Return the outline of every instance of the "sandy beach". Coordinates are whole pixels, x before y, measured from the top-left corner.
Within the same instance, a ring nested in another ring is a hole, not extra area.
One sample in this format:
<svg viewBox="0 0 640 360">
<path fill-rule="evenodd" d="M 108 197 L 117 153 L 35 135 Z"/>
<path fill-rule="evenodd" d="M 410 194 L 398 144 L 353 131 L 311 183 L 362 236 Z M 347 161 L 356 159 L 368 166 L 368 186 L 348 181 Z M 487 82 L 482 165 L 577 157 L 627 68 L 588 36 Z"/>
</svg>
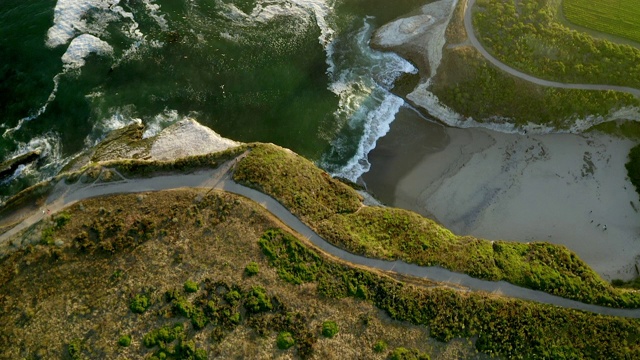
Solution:
<svg viewBox="0 0 640 360">
<path fill-rule="evenodd" d="M 629 149 L 635 144 L 631 141 L 598 134 L 585 135 L 559 134 L 529 136 L 499 133 L 483 129 L 464 129 L 446 128 L 428 121 L 409 111 L 399 113 L 388 134 L 378 142 L 378 147 L 370 153 L 371 171 L 363 176 L 369 190 L 386 204 L 412 210 L 435 219 L 456 233 L 474 235 L 482 238 L 521 241 L 547 241 L 568 246 L 606 279 L 628 279 L 637 275 L 636 264 L 640 265 L 640 220 L 638 195 L 626 177 L 625 163 Z"/>
</svg>

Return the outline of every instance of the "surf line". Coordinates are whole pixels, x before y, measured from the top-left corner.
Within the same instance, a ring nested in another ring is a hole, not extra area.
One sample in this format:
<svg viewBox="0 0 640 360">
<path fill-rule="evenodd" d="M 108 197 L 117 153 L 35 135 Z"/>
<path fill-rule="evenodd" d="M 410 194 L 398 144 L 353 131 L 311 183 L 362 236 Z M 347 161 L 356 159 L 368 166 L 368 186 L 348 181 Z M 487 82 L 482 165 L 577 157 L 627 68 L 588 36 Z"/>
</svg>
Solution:
<svg viewBox="0 0 640 360">
<path fill-rule="evenodd" d="M 48 106 L 51 102 L 55 100 L 59 85 L 59 79 L 64 73 L 64 71 L 54 76 L 53 80 L 54 84 L 54 88 L 48 97 L 44 105 L 41 106 L 37 112 L 33 115 L 28 116 L 23 118 L 19 120 L 16 126 L 8 129 L 2 134 L 3 138 L 6 138 L 11 135 L 16 131 L 20 129 L 25 122 L 31 121 L 37 118 L 43 114 L 46 110 Z"/>
</svg>

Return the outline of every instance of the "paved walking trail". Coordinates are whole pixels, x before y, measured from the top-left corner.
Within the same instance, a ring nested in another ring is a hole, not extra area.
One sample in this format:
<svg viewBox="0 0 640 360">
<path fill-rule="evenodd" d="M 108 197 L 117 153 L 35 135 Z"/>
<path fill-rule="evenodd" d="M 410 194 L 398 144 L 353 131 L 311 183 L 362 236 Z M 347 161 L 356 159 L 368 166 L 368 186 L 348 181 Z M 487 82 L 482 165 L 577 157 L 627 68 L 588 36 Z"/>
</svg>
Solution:
<svg viewBox="0 0 640 360">
<path fill-rule="evenodd" d="M 255 201 L 296 232 L 307 239 L 316 247 L 327 253 L 353 264 L 375 269 L 421 278 L 425 278 L 433 281 L 458 285 L 477 291 L 482 291 L 548 304 L 606 315 L 636 318 L 640 318 L 640 309 L 617 309 L 583 303 L 548 294 L 543 292 L 520 287 L 503 281 L 495 282 L 477 279 L 464 274 L 452 272 L 440 267 L 424 267 L 399 261 L 388 261 L 369 258 L 353 254 L 334 246 L 322 238 L 292 214 L 276 200 L 267 195 L 234 182 L 231 177 L 232 169 L 238 160 L 231 160 L 216 169 L 201 171 L 190 174 L 174 174 L 141 179 L 126 179 L 105 183 L 81 184 L 80 181 L 72 185 L 66 185 L 63 180 L 56 186 L 42 208 L 5 233 L 0 236 L 0 245 L 14 234 L 43 219 L 45 215 L 42 210 L 49 209 L 53 214 L 83 199 L 112 194 L 157 191 L 182 188 L 202 188 L 212 190 L 221 190 L 240 195 Z"/>
<path fill-rule="evenodd" d="M 482 45 L 476 36 L 473 28 L 472 19 L 472 8 L 477 0 L 468 0 L 465 11 L 464 18 L 464 25 L 469 39 L 471 43 L 487 60 L 500 69 L 514 76 L 539 85 L 550 87 L 569 89 L 594 90 L 598 90 L 602 91 L 611 90 L 629 93 L 640 98 L 640 89 L 628 87 L 602 84 L 576 84 L 551 81 L 538 78 L 522 72 L 511 67 L 492 56 Z"/>
</svg>

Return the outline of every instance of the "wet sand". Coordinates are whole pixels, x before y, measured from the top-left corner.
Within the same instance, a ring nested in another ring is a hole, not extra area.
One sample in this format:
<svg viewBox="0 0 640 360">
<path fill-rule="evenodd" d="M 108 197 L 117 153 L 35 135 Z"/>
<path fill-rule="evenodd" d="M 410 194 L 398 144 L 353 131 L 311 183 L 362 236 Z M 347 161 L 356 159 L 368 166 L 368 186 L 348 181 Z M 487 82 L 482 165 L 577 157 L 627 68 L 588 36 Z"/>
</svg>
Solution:
<svg viewBox="0 0 640 360">
<path fill-rule="evenodd" d="M 449 144 L 449 138 L 444 126 L 434 122 L 428 121 L 411 108 L 403 106 L 396 115 L 395 121 L 391 124 L 389 134 L 379 139 L 374 150 L 369 153 L 368 157 L 372 165 L 371 170 L 361 176 L 361 180 L 366 184 L 368 191 L 385 204 L 390 205 L 395 203 L 396 195 L 396 188 L 400 175 L 408 174 L 426 155 L 443 150 Z"/>
<path fill-rule="evenodd" d="M 517 241 L 547 241 L 569 247 L 606 279 L 628 279 L 637 275 L 636 264 L 640 265 L 640 213 L 640 203 L 632 185 L 627 179 L 624 165 L 628 151 L 634 142 L 602 135 L 585 136 L 562 134 L 528 136 L 499 133 L 481 129 L 463 129 L 447 128 L 428 122 L 410 111 L 400 113 L 386 136 L 378 141 L 378 147 L 368 155 L 372 170 L 363 176 L 369 190 L 386 204 L 412 210 L 435 219 L 458 234 Z"/>
</svg>

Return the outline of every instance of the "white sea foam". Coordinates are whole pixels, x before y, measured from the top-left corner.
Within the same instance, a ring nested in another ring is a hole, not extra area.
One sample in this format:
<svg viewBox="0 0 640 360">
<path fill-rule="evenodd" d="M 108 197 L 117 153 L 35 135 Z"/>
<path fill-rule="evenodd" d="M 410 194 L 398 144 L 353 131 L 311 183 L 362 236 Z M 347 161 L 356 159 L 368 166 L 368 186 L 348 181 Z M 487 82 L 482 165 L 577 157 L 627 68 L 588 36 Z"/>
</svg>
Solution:
<svg viewBox="0 0 640 360">
<path fill-rule="evenodd" d="M 54 86 L 53 90 L 48 97 L 45 103 L 38 110 L 35 114 L 22 118 L 18 122 L 16 126 L 9 128 L 4 132 L 2 136 L 6 138 L 6 137 L 11 136 L 14 132 L 18 130 L 22 127 L 24 123 L 35 119 L 41 115 L 45 112 L 48 106 L 55 98 L 58 90 L 60 77 L 64 73 L 60 73 L 53 77 Z"/>
<path fill-rule="evenodd" d="M 158 114 L 149 121 L 145 121 L 145 131 L 143 134 L 143 138 L 147 138 L 155 136 L 167 127 L 183 119 L 176 110 L 165 109 L 163 113 Z"/>
<path fill-rule="evenodd" d="M 333 1 L 325 0 L 290 0 L 291 3 L 296 5 L 309 11 L 314 15 L 316 23 L 320 29 L 321 33 L 319 39 L 320 43 L 326 48 L 334 40 L 335 30 L 331 27 L 330 18 L 334 11 Z"/>
<path fill-rule="evenodd" d="M 134 15 L 118 5 L 121 0 L 58 0 L 54 12 L 54 24 L 48 29 L 46 45 L 50 47 L 57 47 L 71 41 L 61 59 L 63 63 L 63 71 L 53 78 L 54 87 L 47 100 L 35 113 L 19 120 L 16 126 L 5 130 L 3 137 L 10 136 L 27 122 L 36 119 L 46 111 L 49 104 L 55 100 L 61 77 L 70 71 L 80 69 L 85 63 L 86 57 L 93 53 L 100 55 L 113 55 L 113 47 L 105 41 L 98 37 L 111 22 L 127 19 L 128 25 L 124 30 L 125 35 L 134 40 L 129 49 L 125 50 L 121 58 L 116 61 L 115 66 L 124 59 L 130 58 L 146 41 L 144 34 L 138 29 L 139 25 L 135 20 Z M 160 7 L 151 0 L 144 0 L 145 7 L 161 28 L 166 29 L 168 25 L 163 15 L 159 14 Z M 94 22 L 87 23 L 86 14 L 92 10 L 100 10 L 100 16 L 95 17 Z M 159 47 L 164 45 L 156 40 L 148 43 L 153 47 Z M 76 37 L 79 32 L 83 34 Z"/>
<path fill-rule="evenodd" d="M 85 138 L 85 146 L 88 148 L 95 146 L 108 134 L 113 131 L 135 123 L 139 123 L 142 121 L 134 116 L 135 112 L 133 106 L 126 106 L 122 107 L 109 109 L 109 115 L 100 119 L 94 123 L 91 133 Z"/>
<path fill-rule="evenodd" d="M 94 53 L 100 55 L 107 55 L 113 53 L 113 48 L 106 42 L 90 34 L 82 34 L 72 40 L 64 55 L 63 53 L 62 60 L 64 65 L 65 71 L 82 67 L 85 63 L 85 59 L 89 54 Z"/>
<path fill-rule="evenodd" d="M 54 25 L 48 29 L 46 44 L 50 47 L 56 47 L 65 44 L 73 38 L 78 31 L 86 28 L 86 23 L 82 16 L 93 8 L 104 1 L 98 0 L 89 1 L 83 0 L 58 0 L 54 10 Z"/>
<path fill-rule="evenodd" d="M 22 164 L 18 166 L 18 167 L 11 176 L 1 181 L 0 182 L 0 186 L 3 185 L 7 184 L 11 182 L 15 179 L 21 176 L 25 173 L 28 168 L 32 166 L 32 164 Z"/>
<path fill-rule="evenodd" d="M 55 100 L 58 89 L 61 76 L 65 75 L 69 71 L 78 69 L 85 64 L 85 59 L 89 54 L 94 53 L 101 55 L 111 54 L 113 50 L 109 44 L 92 35 L 84 34 L 75 38 L 71 43 L 62 57 L 64 71 L 53 77 L 54 87 L 44 104 L 40 107 L 36 113 L 20 119 L 15 126 L 6 130 L 3 134 L 5 138 L 12 135 L 16 131 L 20 129 L 25 123 L 33 120 L 39 117 L 46 111 L 49 104 Z"/>
<path fill-rule="evenodd" d="M 404 73 L 417 73 L 417 68 L 396 54 L 379 52 L 370 48 L 369 41 L 373 28 L 370 18 L 364 20 L 363 26 L 355 33 L 338 40 L 339 44 L 334 42 L 330 47 L 330 61 L 332 71 L 330 75 L 333 81 L 328 88 L 339 97 L 339 106 L 334 115 L 342 126 L 347 126 L 355 131 L 362 129 L 357 148 L 352 158 L 341 169 L 332 169 L 333 175 L 343 177 L 355 181 L 371 167 L 367 159 L 369 152 L 374 149 L 378 139 L 386 134 L 398 111 L 405 101 L 389 92 L 398 76 Z M 339 137 L 332 143 L 335 153 L 339 154 L 346 148 L 351 147 L 350 140 Z M 331 168 L 325 158 L 322 165 Z"/>
<path fill-rule="evenodd" d="M 346 178 L 352 181 L 356 181 L 361 175 L 369 171 L 371 165 L 367 158 L 369 152 L 375 148 L 378 139 L 387 134 L 394 119 L 396 114 L 404 103 L 402 99 L 390 93 L 386 92 L 381 104 L 376 108 L 368 112 L 366 116 L 366 125 L 362 136 L 358 144 L 356 155 L 348 161 L 346 165 L 341 169 L 332 175 Z"/>
<path fill-rule="evenodd" d="M 143 4 L 144 3 L 149 15 L 153 18 L 162 30 L 164 31 L 168 30 L 168 22 L 165 18 L 165 14 L 160 14 L 160 5 L 156 4 L 151 0 L 143 0 Z"/>
<path fill-rule="evenodd" d="M 41 150 L 40 159 L 46 159 L 46 163 L 40 167 L 33 164 L 29 164 L 19 167 L 10 178 L 6 179 L 3 183 L 7 183 L 18 177 L 31 176 L 40 181 L 55 175 L 70 159 L 62 157 L 61 146 L 61 140 L 58 134 L 50 132 L 43 135 L 32 138 L 28 143 L 18 143 L 16 150 L 7 156 L 7 159 L 36 150 Z"/>
</svg>

